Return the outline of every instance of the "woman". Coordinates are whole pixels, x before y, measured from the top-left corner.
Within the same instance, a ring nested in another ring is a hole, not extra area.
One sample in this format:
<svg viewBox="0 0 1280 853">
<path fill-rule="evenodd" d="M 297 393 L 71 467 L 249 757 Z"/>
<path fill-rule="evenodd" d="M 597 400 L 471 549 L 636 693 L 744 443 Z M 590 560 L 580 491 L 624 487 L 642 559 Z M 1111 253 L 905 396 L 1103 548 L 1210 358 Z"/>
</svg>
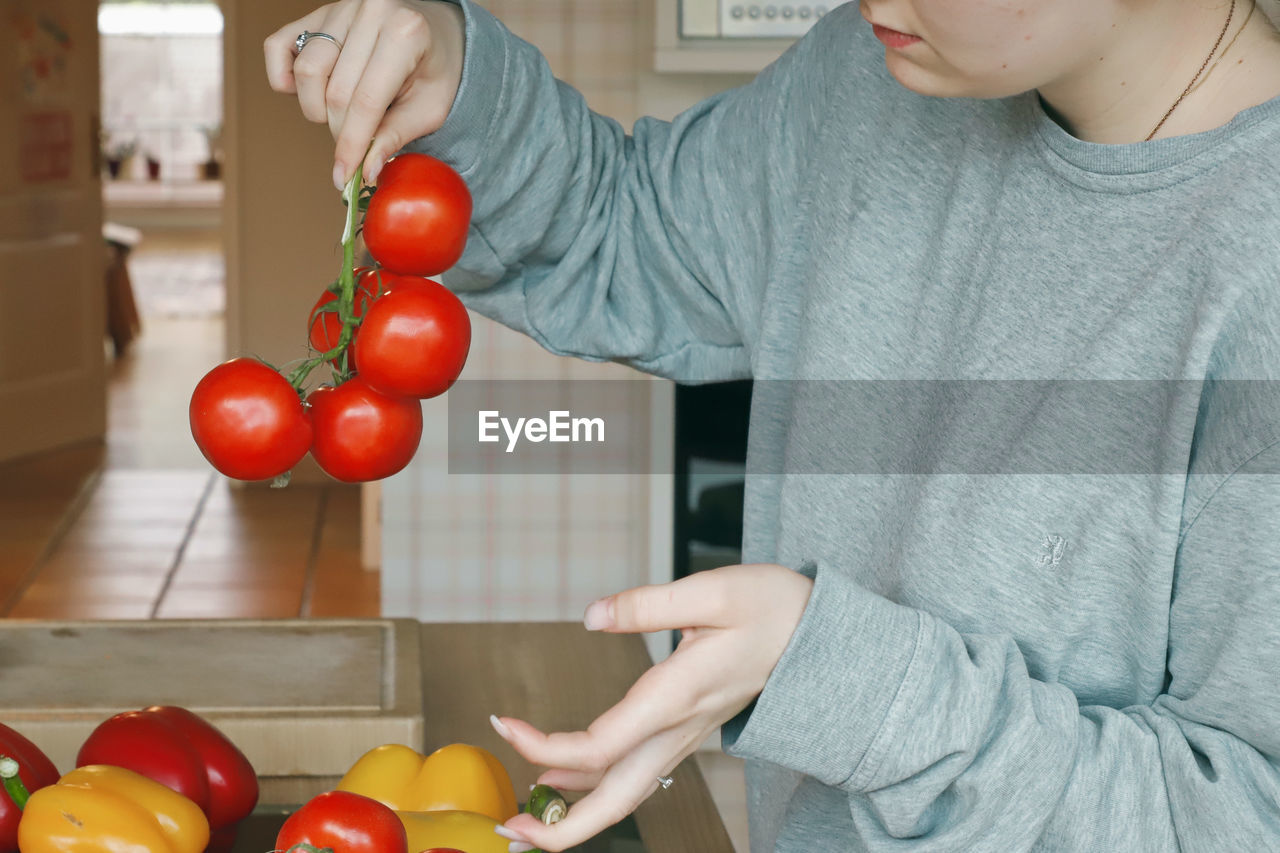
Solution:
<svg viewBox="0 0 1280 853">
<path fill-rule="evenodd" d="M 444 279 L 475 309 L 529 334 L 555 353 L 616 360 L 684 381 L 755 377 L 744 551 L 753 563 L 619 594 L 589 606 L 586 627 L 613 632 L 683 629 L 681 646 L 585 732 L 545 735 L 524 721 L 495 718 L 495 727 L 556 786 L 593 791 L 553 828 L 519 816 L 502 828 L 515 850 L 568 848 L 632 811 L 719 724 L 729 753 L 747 758 L 752 850 L 1280 850 L 1280 564 L 1269 539 L 1280 522 L 1280 422 L 1252 391 L 1241 397 L 1226 380 L 1276 379 L 1280 339 L 1280 38 L 1253 0 L 868 0 L 839 7 L 750 85 L 717 95 L 669 123 L 642 119 L 629 136 L 553 80 L 543 59 L 474 3 L 341 0 L 283 28 L 266 42 L 269 80 L 337 136 L 335 184 L 350 176 L 371 138 L 366 175 L 403 145 L 443 157 L 461 171 L 475 193 L 475 223 L 464 259 Z M 303 29 L 331 34 L 295 56 L 291 44 Z"/>
</svg>

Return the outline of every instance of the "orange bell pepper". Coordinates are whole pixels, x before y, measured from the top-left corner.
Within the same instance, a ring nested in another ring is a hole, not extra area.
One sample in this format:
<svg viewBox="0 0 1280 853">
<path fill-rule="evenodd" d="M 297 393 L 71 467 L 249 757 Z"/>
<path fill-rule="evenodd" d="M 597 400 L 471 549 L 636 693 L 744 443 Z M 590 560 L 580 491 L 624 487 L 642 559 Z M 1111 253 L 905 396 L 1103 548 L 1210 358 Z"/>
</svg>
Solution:
<svg viewBox="0 0 1280 853">
<path fill-rule="evenodd" d="M 27 802 L 17 831 L 21 853 L 101 853 L 105 851 L 129 851 L 133 853 L 202 853 L 210 839 L 210 826 L 199 805 L 161 784 L 127 769 L 102 765 L 86 765 L 66 774 L 56 783 L 33 792 Z"/>
<path fill-rule="evenodd" d="M 371 797 L 400 812 L 466 811 L 484 815 L 498 822 L 504 822 L 517 814 L 518 808 L 513 785 L 505 769 L 495 756 L 481 748 L 464 744 L 454 744 L 443 747 L 425 757 L 407 746 L 392 744 L 378 747 L 368 752 L 356 762 L 338 784 L 338 789 Z"/>
</svg>

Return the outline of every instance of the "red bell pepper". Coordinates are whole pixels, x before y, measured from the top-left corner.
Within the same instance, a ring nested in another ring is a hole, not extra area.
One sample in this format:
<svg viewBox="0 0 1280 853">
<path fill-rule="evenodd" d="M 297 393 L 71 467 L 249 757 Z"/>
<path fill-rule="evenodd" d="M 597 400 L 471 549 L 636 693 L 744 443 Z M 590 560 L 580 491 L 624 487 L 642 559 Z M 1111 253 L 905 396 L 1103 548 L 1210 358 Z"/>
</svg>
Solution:
<svg viewBox="0 0 1280 853">
<path fill-rule="evenodd" d="M 214 832 L 234 824 L 249 814 L 257 803 L 259 788 L 255 771 L 243 753 L 212 724 L 186 709 L 170 706 L 154 706 L 142 710 L 122 713 L 108 719 L 98 726 L 82 746 L 77 757 L 77 766 L 101 764 L 127 768 L 163 784 L 195 802 L 206 815 Z"/>
<path fill-rule="evenodd" d="M 18 776 L 28 792 L 56 783 L 60 777 L 57 769 L 44 753 L 29 740 L 9 727 L 0 723 L 0 756 L 12 759 L 18 763 Z M 18 850 L 17 831 L 22 808 L 4 789 L 0 788 L 0 853 L 13 853 Z"/>
</svg>

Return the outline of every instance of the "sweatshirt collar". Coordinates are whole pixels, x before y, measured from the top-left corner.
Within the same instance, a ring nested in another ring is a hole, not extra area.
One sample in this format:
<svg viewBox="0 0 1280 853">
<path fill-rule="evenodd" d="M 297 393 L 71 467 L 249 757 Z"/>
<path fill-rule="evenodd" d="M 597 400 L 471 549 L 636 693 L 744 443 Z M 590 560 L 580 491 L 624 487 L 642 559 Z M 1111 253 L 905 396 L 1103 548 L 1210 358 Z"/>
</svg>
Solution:
<svg viewBox="0 0 1280 853">
<path fill-rule="evenodd" d="M 1225 125 L 1204 132 L 1135 143 L 1111 144 L 1087 142 L 1070 135 L 1047 114 L 1038 93 L 1032 91 L 1019 96 L 1023 103 L 1023 113 L 1031 128 L 1035 141 L 1051 168 L 1075 182 L 1092 188 L 1131 191 L 1155 188 L 1179 182 L 1204 171 L 1241 150 L 1253 147 L 1257 139 L 1280 128 L 1280 96 L 1243 110 Z"/>
</svg>

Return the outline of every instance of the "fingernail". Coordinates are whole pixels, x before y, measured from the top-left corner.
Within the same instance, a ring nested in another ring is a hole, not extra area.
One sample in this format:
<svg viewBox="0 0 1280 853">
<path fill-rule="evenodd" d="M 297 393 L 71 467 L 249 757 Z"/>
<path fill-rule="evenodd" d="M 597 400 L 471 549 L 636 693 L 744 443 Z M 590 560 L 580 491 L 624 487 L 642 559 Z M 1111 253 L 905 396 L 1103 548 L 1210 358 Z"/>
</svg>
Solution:
<svg viewBox="0 0 1280 853">
<path fill-rule="evenodd" d="M 370 184 L 374 184 L 381 169 L 382 165 L 379 161 L 375 160 L 372 163 L 366 173 L 365 178 L 366 182 Z"/>
<path fill-rule="evenodd" d="M 602 630 L 613 626 L 614 622 L 613 601 L 608 598 L 595 601 L 586 609 L 584 617 L 584 627 L 590 631 Z"/>
<path fill-rule="evenodd" d="M 346 182 L 345 170 L 342 164 L 336 164 L 333 171 L 333 181 L 336 188 L 340 191 L 344 190 Z"/>
<path fill-rule="evenodd" d="M 512 841 L 508 846 L 509 853 L 528 853 L 537 849 L 534 845 L 528 843 Z"/>
<path fill-rule="evenodd" d="M 515 831 L 508 828 L 502 824 L 498 824 L 494 826 L 495 833 L 514 842 L 527 843 L 528 840 L 522 835 Z"/>
<path fill-rule="evenodd" d="M 495 715 L 490 714 L 489 720 L 492 726 L 499 735 L 505 739 L 509 740 L 512 736 L 511 730 Z"/>
</svg>

